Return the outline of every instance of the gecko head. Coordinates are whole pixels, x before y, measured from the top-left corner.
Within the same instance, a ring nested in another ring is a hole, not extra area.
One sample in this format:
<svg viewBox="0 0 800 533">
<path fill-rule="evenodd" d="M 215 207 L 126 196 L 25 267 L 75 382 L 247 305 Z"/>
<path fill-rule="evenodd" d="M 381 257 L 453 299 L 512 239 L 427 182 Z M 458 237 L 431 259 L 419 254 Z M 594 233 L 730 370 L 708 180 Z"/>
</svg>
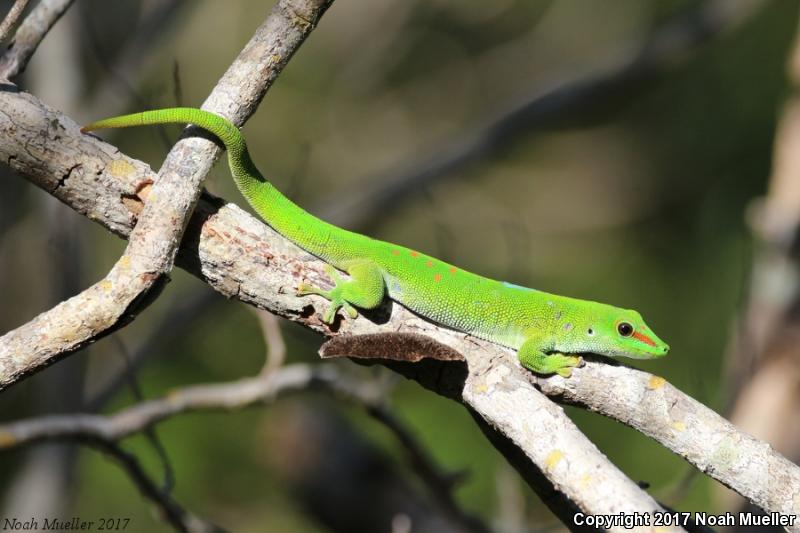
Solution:
<svg viewBox="0 0 800 533">
<path fill-rule="evenodd" d="M 670 347 L 650 329 L 638 312 L 595 303 L 592 312 L 585 314 L 588 318 L 581 324 L 576 324 L 570 333 L 568 343 L 571 346 L 557 347 L 559 351 L 589 352 L 612 357 L 625 357 L 639 359 L 651 359 L 666 356 Z"/>
<path fill-rule="evenodd" d="M 610 307 L 594 319 L 593 332 L 596 339 L 597 352 L 603 355 L 625 357 L 639 359 L 647 359 L 663 357 L 669 352 L 669 346 L 656 335 L 647 325 L 639 313 L 635 311 Z"/>
</svg>

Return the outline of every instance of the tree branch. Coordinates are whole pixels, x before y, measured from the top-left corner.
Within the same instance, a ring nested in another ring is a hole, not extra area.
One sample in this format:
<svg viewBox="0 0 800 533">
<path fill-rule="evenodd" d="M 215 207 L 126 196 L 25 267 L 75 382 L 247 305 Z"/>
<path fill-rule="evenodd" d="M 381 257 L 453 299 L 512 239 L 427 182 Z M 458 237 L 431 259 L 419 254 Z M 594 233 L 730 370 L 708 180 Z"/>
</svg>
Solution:
<svg viewBox="0 0 800 533">
<path fill-rule="evenodd" d="M 20 447 L 44 441 L 80 441 L 116 457 L 146 497 L 157 504 L 168 521 L 177 527 L 181 524 L 186 525 L 188 514 L 150 480 L 133 457 L 119 447 L 117 442 L 129 436 L 150 430 L 159 422 L 189 411 L 232 410 L 274 401 L 278 397 L 292 392 L 323 389 L 344 397 L 364 407 L 370 415 L 389 429 L 409 456 L 412 469 L 429 488 L 432 496 L 450 517 L 474 531 L 489 531 L 482 523 L 459 508 L 451 495 L 452 481 L 443 477 L 408 431 L 385 406 L 380 392 L 374 386 L 361 384 L 340 373 L 333 365 L 317 365 L 295 364 L 290 366 L 272 369 L 255 377 L 228 383 L 185 387 L 174 391 L 163 398 L 140 402 L 111 416 L 84 414 L 51 415 L 0 425 L 0 450 Z M 273 335 L 269 335 L 272 348 L 281 351 L 280 341 Z M 280 353 L 269 351 L 271 356 L 280 357 Z"/>
<path fill-rule="evenodd" d="M 147 194 L 149 199 L 139 214 L 136 225 L 131 231 L 126 251 L 103 280 L 0 338 L 0 390 L 13 384 L 23 377 L 54 362 L 59 357 L 73 352 L 131 321 L 157 294 L 172 268 L 176 251 L 200 191 L 200 184 L 221 150 L 212 142 L 201 138 L 189 138 L 179 142 L 169 154 L 158 177 L 138 182 L 134 193 L 140 198 Z M 240 124 L 252 113 L 272 83 L 332 0 L 282 0 L 276 4 L 271 14 L 229 68 L 203 106 Z M 51 139 L 39 148 L 49 152 L 51 143 L 58 143 L 66 130 L 75 131 L 75 124 L 68 118 L 43 110 L 49 121 L 47 131 Z M 61 188 L 87 162 L 81 159 L 62 171 L 53 189 Z M 134 166 L 121 166 L 92 169 L 97 173 L 107 172 L 125 174 L 136 170 Z"/>
<path fill-rule="evenodd" d="M 800 468 L 777 452 L 768 444 L 745 433 L 710 409 L 679 390 L 660 377 L 621 366 L 587 361 L 586 367 L 576 370 L 571 379 L 556 378 L 547 379 L 531 376 L 532 380 L 549 396 L 597 412 L 621 422 L 647 435 L 685 459 L 700 470 L 743 496 L 762 509 L 788 515 L 800 515 Z M 790 531 L 800 531 L 800 525 L 796 524 Z"/>
<path fill-rule="evenodd" d="M 16 25 L 18 21 L 28 4 L 30 0 L 16 0 L 0 24 L 0 44 L 6 41 L 11 32 Z"/>
<path fill-rule="evenodd" d="M 20 25 L 13 39 L 9 44 L 0 60 L 0 80 L 12 80 L 22 73 L 41 42 L 52 27 L 61 17 L 75 0 L 41 0 Z"/>
<path fill-rule="evenodd" d="M 134 483 L 144 497 L 153 503 L 160 512 L 162 518 L 177 531 L 191 533 L 220 533 L 224 530 L 215 525 L 205 521 L 194 515 L 182 507 L 152 481 L 134 455 L 124 450 L 114 442 L 97 439 L 90 435 L 85 435 L 80 438 L 90 446 L 114 458 L 119 465 Z"/>
<path fill-rule="evenodd" d="M 141 402 L 112 416 L 89 414 L 50 415 L 7 424 L 0 426 L 0 448 L 8 448 L 48 440 L 85 438 L 90 437 L 107 442 L 115 442 L 151 427 L 161 421 L 182 413 L 201 410 L 232 410 L 271 400 L 277 395 L 310 388 L 314 385 L 323 384 L 338 390 L 341 377 L 332 367 L 295 364 L 282 368 L 268 374 L 222 384 L 196 385 L 175 390 L 163 398 Z"/>
</svg>

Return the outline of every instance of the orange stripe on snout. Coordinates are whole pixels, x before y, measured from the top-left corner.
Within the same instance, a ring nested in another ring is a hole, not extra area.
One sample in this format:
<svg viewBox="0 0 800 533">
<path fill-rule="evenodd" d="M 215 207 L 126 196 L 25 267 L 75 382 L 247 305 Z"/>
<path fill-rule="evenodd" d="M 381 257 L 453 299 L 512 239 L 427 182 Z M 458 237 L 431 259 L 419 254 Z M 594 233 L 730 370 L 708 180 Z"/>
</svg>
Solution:
<svg viewBox="0 0 800 533">
<path fill-rule="evenodd" d="M 651 338 L 644 334 L 637 332 L 635 332 L 632 337 L 651 346 L 655 347 L 657 345 L 656 344 Z"/>
</svg>

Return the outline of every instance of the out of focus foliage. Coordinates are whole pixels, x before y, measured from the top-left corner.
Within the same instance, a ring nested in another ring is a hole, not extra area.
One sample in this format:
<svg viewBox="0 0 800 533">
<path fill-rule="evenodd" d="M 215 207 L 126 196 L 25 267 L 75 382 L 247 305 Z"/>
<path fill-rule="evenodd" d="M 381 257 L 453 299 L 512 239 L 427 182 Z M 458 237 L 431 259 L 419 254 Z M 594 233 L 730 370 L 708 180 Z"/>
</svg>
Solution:
<svg viewBox="0 0 800 533">
<path fill-rule="evenodd" d="M 795 2 L 770 2 L 735 29 L 691 53 L 654 80 L 590 102 L 578 113 L 508 138 L 503 147 L 431 184 L 425 183 L 358 227 L 370 235 L 410 246 L 485 275 L 555 292 L 636 308 L 673 348 L 668 358 L 641 364 L 714 408 L 724 405 L 723 355 L 750 262 L 751 239 L 744 220 L 749 204 L 763 192 L 770 169 L 772 140 L 785 83 L 783 68 L 798 16 Z M 686 1 L 387 0 L 358 2 L 337 1 L 291 63 L 244 130 L 261 170 L 300 203 L 317 211 L 334 210 L 333 199 L 393 169 L 414 166 L 450 141 L 469 134 L 492 116 L 564 79 L 594 72 L 672 17 L 698 4 Z M 157 428 L 175 472 L 177 500 L 235 531 L 319 531 L 348 528 L 328 515 L 332 501 L 341 514 L 390 509 L 387 487 L 431 502 L 390 434 L 356 407 L 312 393 L 244 412 L 182 416 Z M 158 26 L 149 48 L 130 51 L 138 26 L 156 1 L 81 1 L 46 40 L 21 85 L 81 122 L 118 112 L 176 105 L 199 105 L 269 10 L 263 1 L 187 1 Z M 16 326 L 107 271 L 123 244 L 23 181 L 4 173 L 0 185 L 0 324 L 3 330 Z M 464 409 L 406 382 L 397 384 L 391 404 L 442 467 L 469 473 L 456 495 L 464 507 L 492 523 L 521 516 L 530 524 L 550 523 L 549 514 L 486 441 Z M 137 379 L 146 396 L 159 395 L 180 385 L 233 379 L 256 372 L 263 361 L 264 343 L 255 316 L 242 305 L 212 296 L 190 314 L 190 323 L 158 336 Z M 654 495 L 683 510 L 712 510 L 709 480 L 699 475 L 686 488 L 680 484 L 691 467 L 640 434 L 593 414 L 569 411 L 598 446 L 633 479 L 648 481 Z M 68 365 L 58 364 L 4 395 L 0 410 L 3 420 L 80 407 L 97 382 L 122 360 L 120 341 L 108 339 L 73 357 Z M 157 523 L 122 472 L 95 452 L 82 450 L 65 476 L 72 489 L 64 494 L 67 515 L 133 517 L 138 531 Z M 118 337 L 130 352 L 160 324 L 176 320 L 173 307 L 209 289 L 180 270 L 161 299 Z M 157 167 L 178 129 L 142 129 L 109 134 L 120 149 Z M 289 362 L 315 362 L 320 337 L 286 324 Z M 243 203 L 220 163 L 206 187 L 238 205 Z M 0 456 L 0 479 L 11 488 L 28 454 L 19 452 Z M 145 438 L 127 440 L 154 475 L 161 475 L 159 458 Z M 135 400 L 124 386 L 104 410 L 110 411 Z M 340 363 L 369 379 L 387 379 L 381 371 Z M 126 72 L 125 61 L 141 65 Z"/>
</svg>

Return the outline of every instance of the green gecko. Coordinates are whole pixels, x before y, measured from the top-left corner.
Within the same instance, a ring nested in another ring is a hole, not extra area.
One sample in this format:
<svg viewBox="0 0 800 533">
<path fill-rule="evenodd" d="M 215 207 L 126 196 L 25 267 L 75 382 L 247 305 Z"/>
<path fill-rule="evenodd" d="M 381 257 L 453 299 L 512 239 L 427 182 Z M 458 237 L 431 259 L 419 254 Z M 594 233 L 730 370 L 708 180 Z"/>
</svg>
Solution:
<svg viewBox="0 0 800 533">
<path fill-rule="evenodd" d="M 276 231 L 303 249 L 326 262 L 327 270 L 335 285 L 328 291 L 301 282 L 297 290 L 298 295 L 318 295 L 331 302 L 323 317 L 324 322 L 332 324 L 340 308 L 351 318 L 358 316 L 358 309 L 367 310 L 377 308 L 386 296 L 433 322 L 516 350 L 519 361 L 526 368 L 537 373 L 570 376 L 573 368 L 582 365 L 581 353 L 593 353 L 611 357 L 649 359 L 665 356 L 670 348 L 650 330 L 638 312 L 595 302 L 556 295 L 490 279 L 461 269 L 416 251 L 345 230 L 315 217 L 288 199 L 263 177 L 251 159 L 244 139 L 237 127 L 222 117 L 195 108 L 168 108 L 109 118 L 85 126 L 81 131 L 169 123 L 194 124 L 216 135 L 226 147 L 231 175 L 242 194 L 258 214 Z M 343 278 L 338 271 L 348 274 L 349 279 Z"/>
</svg>

